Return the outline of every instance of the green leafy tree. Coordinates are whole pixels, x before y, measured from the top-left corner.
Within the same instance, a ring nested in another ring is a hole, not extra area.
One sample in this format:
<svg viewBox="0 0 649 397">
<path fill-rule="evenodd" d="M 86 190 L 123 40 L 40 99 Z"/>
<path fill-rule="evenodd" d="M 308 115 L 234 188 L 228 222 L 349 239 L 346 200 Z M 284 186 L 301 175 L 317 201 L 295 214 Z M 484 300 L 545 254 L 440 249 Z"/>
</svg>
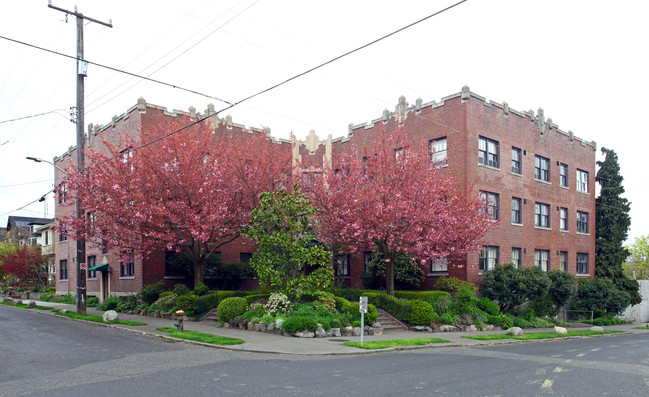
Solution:
<svg viewBox="0 0 649 397">
<path fill-rule="evenodd" d="M 394 261 L 394 280 L 396 289 L 417 289 L 425 279 L 425 275 L 423 271 L 416 261 L 414 261 L 407 254 L 399 253 Z M 385 259 L 379 252 L 375 251 L 371 259 L 366 265 L 366 269 L 361 276 L 364 287 L 372 289 L 377 289 L 381 287 L 385 287 L 385 270 L 386 266 Z"/>
<path fill-rule="evenodd" d="M 313 225 L 315 210 L 307 197 L 296 186 L 289 192 L 283 189 L 277 192 L 265 192 L 260 195 L 259 204 L 251 213 L 250 220 L 243 233 L 255 243 L 259 245 L 250 262 L 259 279 L 260 283 L 285 294 L 292 300 L 298 299 L 302 294 L 320 291 L 330 287 L 333 283 L 334 273 L 331 263 L 331 254 L 323 245 L 316 242 L 316 236 Z"/>
<path fill-rule="evenodd" d="M 503 265 L 497 264 L 492 271 L 487 272 L 482 281 L 483 289 L 483 296 L 496 301 L 503 312 L 508 312 L 515 307 L 529 300 L 535 300 L 545 295 L 549 287 L 550 281 L 546 273 L 537 267 L 516 268 L 512 263 Z"/>
<path fill-rule="evenodd" d="M 553 270 L 547 273 L 551 283 L 547 291 L 548 296 L 552 301 L 554 305 L 554 309 L 552 315 L 556 315 L 563 306 L 567 304 L 576 292 L 576 278 L 573 274 L 559 270 Z"/>
<path fill-rule="evenodd" d="M 576 298 L 573 302 L 573 309 L 580 310 L 591 310 L 595 311 L 600 310 L 612 315 L 615 315 L 623 311 L 627 307 L 630 298 L 628 293 L 617 288 L 615 284 L 611 279 L 605 278 L 601 278 L 589 279 L 585 278 L 580 280 L 578 284 Z"/>
<path fill-rule="evenodd" d="M 630 295 L 630 304 L 636 304 L 642 302 L 637 281 L 629 279 L 624 273 L 622 265 L 630 254 L 623 244 L 627 238 L 631 220 L 629 215 L 630 207 L 630 202 L 622 196 L 625 190 L 622 184 L 623 178 L 621 174 L 617 154 L 612 149 L 602 148 L 602 152 L 605 156 L 605 160 L 596 162 L 599 167 L 595 180 L 601 185 L 600 194 L 596 200 L 596 277 L 611 279 L 619 289 Z"/>
<path fill-rule="evenodd" d="M 626 276 L 644 280 L 649 279 L 649 236 L 642 236 L 635 239 L 635 242 L 628 247 L 630 254 L 630 260 L 622 265 Z"/>
</svg>

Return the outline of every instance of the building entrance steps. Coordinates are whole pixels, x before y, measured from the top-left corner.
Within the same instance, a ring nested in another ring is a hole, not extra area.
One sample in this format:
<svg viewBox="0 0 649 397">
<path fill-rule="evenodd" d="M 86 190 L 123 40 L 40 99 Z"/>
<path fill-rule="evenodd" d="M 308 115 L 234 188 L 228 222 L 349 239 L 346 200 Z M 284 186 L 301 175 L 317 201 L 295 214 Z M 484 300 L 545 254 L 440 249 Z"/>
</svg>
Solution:
<svg viewBox="0 0 649 397">
<path fill-rule="evenodd" d="M 398 320 L 383 309 L 377 308 L 378 313 L 377 322 L 380 323 L 383 329 L 383 333 L 400 332 L 408 330 L 408 326 Z"/>
</svg>

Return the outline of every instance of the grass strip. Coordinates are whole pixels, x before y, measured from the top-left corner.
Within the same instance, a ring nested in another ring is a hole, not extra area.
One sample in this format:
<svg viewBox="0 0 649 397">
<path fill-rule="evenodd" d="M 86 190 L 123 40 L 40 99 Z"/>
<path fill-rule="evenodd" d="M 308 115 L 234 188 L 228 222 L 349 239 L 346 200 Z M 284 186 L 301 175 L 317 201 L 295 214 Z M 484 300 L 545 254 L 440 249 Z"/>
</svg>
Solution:
<svg viewBox="0 0 649 397">
<path fill-rule="evenodd" d="M 624 331 L 610 330 L 606 330 L 601 332 L 586 330 L 576 330 L 574 331 L 568 331 L 567 335 L 561 334 L 554 332 L 545 332 L 527 333 L 521 336 L 515 336 L 504 334 L 478 335 L 466 336 L 461 336 L 464 338 L 478 340 L 500 340 L 505 339 L 528 340 L 535 340 L 557 338 L 576 336 L 589 336 L 607 334 L 620 333 Z"/>
<path fill-rule="evenodd" d="M 204 343 L 222 346 L 242 344 L 246 341 L 237 338 L 225 337 L 217 335 L 187 330 L 181 333 L 178 333 L 175 328 L 169 327 L 162 327 L 155 330 L 170 333 L 170 336 L 181 339 L 196 341 Z"/>
<path fill-rule="evenodd" d="M 387 340 L 365 341 L 361 347 L 360 342 L 346 342 L 342 345 L 370 350 L 409 346 L 418 346 L 436 343 L 450 343 L 450 341 L 438 338 L 415 338 L 411 339 L 397 339 Z"/>
<path fill-rule="evenodd" d="M 50 307 L 40 306 L 30 307 L 29 308 L 27 304 L 16 304 L 5 302 L 0 302 L 0 304 L 22 308 L 28 309 L 47 310 L 52 310 L 52 308 Z"/>
<path fill-rule="evenodd" d="M 634 327 L 633 329 L 644 330 L 649 330 L 649 325 L 647 326 Z"/>
<path fill-rule="evenodd" d="M 87 321 L 105 324 L 115 324 L 126 325 L 137 326 L 148 325 L 145 323 L 136 321 L 126 320 L 104 321 L 103 320 L 102 316 L 90 314 L 81 315 L 79 314 L 67 312 L 63 313 L 58 309 L 53 311 L 55 314 L 75 319 L 79 319 Z"/>
</svg>

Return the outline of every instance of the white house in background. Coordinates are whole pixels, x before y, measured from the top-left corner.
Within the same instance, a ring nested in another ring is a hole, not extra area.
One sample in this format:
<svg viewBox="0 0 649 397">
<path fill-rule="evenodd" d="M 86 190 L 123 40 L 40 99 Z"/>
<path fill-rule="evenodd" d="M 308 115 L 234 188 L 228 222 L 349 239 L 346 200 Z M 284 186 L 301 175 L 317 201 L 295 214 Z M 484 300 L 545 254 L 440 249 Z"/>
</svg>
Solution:
<svg viewBox="0 0 649 397">
<path fill-rule="evenodd" d="M 54 286 L 55 284 L 56 267 L 55 262 L 55 224 L 53 221 L 44 225 L 38 224 L 34 224 L 30 225 L 31 232 L 29 241 L 29 245 L 41 245 L 41 252 L 48 271 L 47 282 L 48 286 Z"/>
</svg>

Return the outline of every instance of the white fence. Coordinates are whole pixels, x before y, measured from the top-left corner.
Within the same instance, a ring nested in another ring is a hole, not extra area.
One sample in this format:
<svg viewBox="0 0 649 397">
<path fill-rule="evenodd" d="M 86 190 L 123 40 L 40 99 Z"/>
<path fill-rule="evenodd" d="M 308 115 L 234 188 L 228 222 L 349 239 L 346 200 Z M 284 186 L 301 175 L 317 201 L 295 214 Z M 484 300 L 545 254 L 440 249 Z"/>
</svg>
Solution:
<svg viewBox="0 0 649 397">
<path fill-rule="evenodd" d="M 635 323 L 645 323 L 649 322 L 649 280 L 638 280 L 640 287 L 640 293 L 642 297 L 642 302 L 636 305 L 628 307 L 620 317 L 621 318 L 627 321 L 631 321 Z"/>
</svg>

